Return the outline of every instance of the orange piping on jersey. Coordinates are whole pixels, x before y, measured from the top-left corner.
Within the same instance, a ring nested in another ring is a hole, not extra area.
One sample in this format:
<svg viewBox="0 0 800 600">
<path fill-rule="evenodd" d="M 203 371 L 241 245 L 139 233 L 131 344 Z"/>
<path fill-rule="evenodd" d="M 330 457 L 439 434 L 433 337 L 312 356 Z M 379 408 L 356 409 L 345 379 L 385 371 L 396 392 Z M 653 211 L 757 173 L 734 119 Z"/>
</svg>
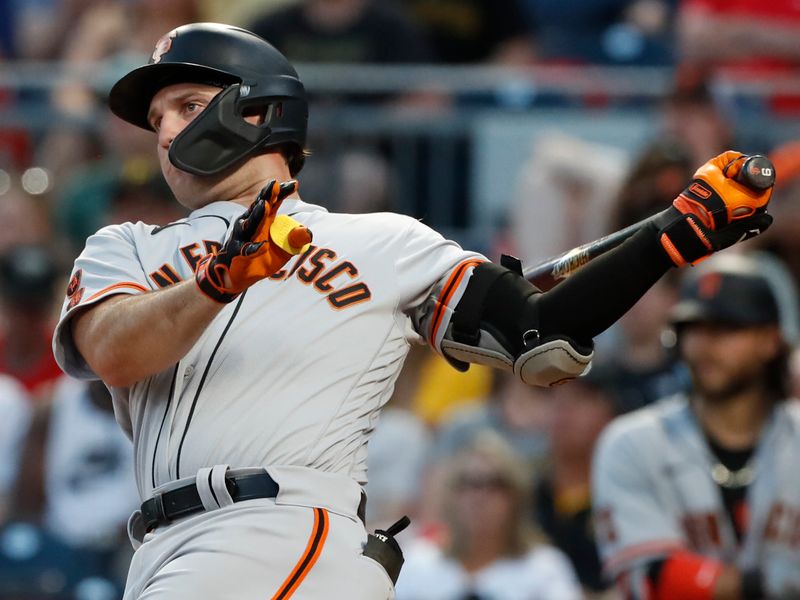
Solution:
<svg viewBox="0 0 800 600">
<path fill-rule="evenodd" d="M 472 259 L 463 262 L 455 267 L 443 288 L 438 300 L 431 327 L 430 340 L 431 345 L 435 347 L 435 341 L 438 329 L 442 321 L 447 306 L 453 295 L 458 288 L 465 274 L 470 266 L 476 266 L 486 261 L 480 260 Z"/>
<path fill-rule="evenodd" d="M 320 508 L 314 508 L 314 523 L 311 535 L 305 550 L 292 571 L 272 598 L 272 600 L 286 600 L 291 597 L 313 567 L 322 551 L 328 533 L 329 521 L 328 511 Z"/>
<path fill-rule="evenodd" d="M 653 540 L 625 548 L 612 556 L 603 565 L 604 571 L 610 572 L 619 566 L 637 558 L 644 556 L 652 555 L 656 556 L 677 550 L 685 550 L 685 545 L 681 540 L 675 539 L 661 539 L 659 540 Z"/>
<path fill-rule="evenodd" d="M 144 293 L 150 291 L 142 285 L 134 282 L 121 282 L 107 287 L 97 292 L 88 298 L 87 298 L 85 302 L 89 302 L 106 293 L 112 290 L 116 289 L 125 288 L 134 289 Z"/>
</svg>

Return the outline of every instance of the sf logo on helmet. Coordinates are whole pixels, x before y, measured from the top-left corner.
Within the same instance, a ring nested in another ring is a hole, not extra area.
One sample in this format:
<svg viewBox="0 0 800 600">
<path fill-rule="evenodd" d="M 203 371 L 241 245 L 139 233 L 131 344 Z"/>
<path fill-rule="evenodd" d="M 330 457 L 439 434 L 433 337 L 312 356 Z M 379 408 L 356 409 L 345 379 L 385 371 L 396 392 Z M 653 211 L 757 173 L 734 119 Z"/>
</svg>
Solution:
<svg viewBox="0 0 800 600">
<path fill-rule="evenodd" d="M 166 54 L 172 48 L 172 40 L 177 36 L 177 30 L 173 30 L 160 38 L 157 42 L 151 58 L 151 63 L 159 63 L 164 54 Z"/>
</svg>

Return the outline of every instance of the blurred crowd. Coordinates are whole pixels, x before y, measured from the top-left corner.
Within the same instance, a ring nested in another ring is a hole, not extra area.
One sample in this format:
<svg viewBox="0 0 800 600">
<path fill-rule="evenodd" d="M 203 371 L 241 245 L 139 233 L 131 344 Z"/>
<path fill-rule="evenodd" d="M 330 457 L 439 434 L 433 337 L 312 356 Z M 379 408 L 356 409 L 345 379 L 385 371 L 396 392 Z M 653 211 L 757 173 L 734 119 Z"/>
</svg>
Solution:
<svg viewBox="0 0 800 600">
<path fill-rule="evenodd" d="M 655 136 L 634 152 L 556 132 L 538 138 L 516 181 L 503 218 L 478 244 L 493 261 L 503 252 L 520 256 L 526 265 L 635 222 L 669 205 L 701 163 L 728 147 L 768 153 L 780 177 L 771 208 L 776 225 L 744 250 L 768 252 L 800 280 L 800 144 L 787 137 L 765 140 L 762 148 L 738 148 L 738 125 L 714 91 L 720 79 L 757 85 L 800 74 L 800 5 L 788 0 L 438 0 L 0 0 L 0 599 L 119 599 L 131 553 L 124 524 L 138 503 L 130 445 L 115 422 L 106 387 L 62 376 L 51 354 L 50 339 L 66 285 L 66 275 L 85 238 L 105 224 L 128 221 L 166 224 L 185 216 L 159 174 L 152 136 L 109 116 L 97 82 L 147 58 L 157 38 L 177 25 L 200 20 L 238 24 L 261 34 L 297 63 L 488 65 L 516 67 L 595 65 L 668 69 L 675 84 L 653 106 Z M 594 444 L 602 429 L 616 417 L 688 388 L 689 376 L 679 359 L 668 317 L 683 275 L 677 271 L 657 284 L 618 325 L 598 339 L 596 366 L 585 378 L 554 389 L 529 388 L 507 375 L 475 367 L 460 375 L 424 348 L 414 349 L 371 441 L 368 525 L 381 527 L 408 513 L 414 526 L 400 537 L 407 559 L 397 597 L 424 600 L 432 581 L 453 591 L 449 599 L 527 598 L 524 589 L 549 589 L 541 598 L 616 597 L 611 584 L 603 575 L 593 537 L 590 478 Z M 410 182 L 386 150 L 390 142 L 347 145 L 314 132 L 314 107 L 365 100 L 355 96 L 313 98 L 310 160 L 300 179 L 306 199 L 342 211 L 407 210 L 423 218 L 433 207 L 397 199 L 402 190 L 420 190 L 427 182 Z M 755 115 L 792 127 L 800 116 L 800 90 L 747 96 Z M 16 85 L 2 74 L 4 64 L 56 63 L 59 72 L 84 74 L 45 88 Z M 410 89 L 405 94 L 372 96 L 367 101 L 412 110 L 455 110 L 464 99 Z M 800 354 L 794 354 L 793 390 L 800 393 Z M 491 595 L 498 577 L 517 595 Z M 578 106 L 603 105 L 604 99 L 581 97 Z M 469 186 L 466 151 L 461 186 Z"/>
</svg>

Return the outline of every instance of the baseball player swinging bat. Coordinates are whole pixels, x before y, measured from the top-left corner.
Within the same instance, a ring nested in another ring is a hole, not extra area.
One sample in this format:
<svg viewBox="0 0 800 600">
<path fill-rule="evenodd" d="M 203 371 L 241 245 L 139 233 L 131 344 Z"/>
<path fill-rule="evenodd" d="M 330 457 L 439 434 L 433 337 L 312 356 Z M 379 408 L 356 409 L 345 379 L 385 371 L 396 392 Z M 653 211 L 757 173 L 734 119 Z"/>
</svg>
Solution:
<svg viewBox="0 0 800 600">
<path fill-rule="evenodd" d="M 547 291 L 585 264 L 619 245 L 637 232 L 655 218 L 654 215 L 615 232 L 562 253 L 524 271 L 524 277 L 542 291 Z M 735 180 L 753 190 L 764 191 L 775 184 L 775 169 L 771 161 L 764 155 L 753 155 L 745 160 Z"/>
</svg>

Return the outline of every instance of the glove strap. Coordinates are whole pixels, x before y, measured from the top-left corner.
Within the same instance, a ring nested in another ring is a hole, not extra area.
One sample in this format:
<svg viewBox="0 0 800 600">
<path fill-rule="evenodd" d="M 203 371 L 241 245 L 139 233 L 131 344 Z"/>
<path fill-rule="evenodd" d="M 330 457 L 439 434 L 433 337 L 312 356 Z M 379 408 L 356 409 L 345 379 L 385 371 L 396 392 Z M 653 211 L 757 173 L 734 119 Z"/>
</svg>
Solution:
<svg viewBox="0 0 800 600">
<path fill-rule="evenodd" d="M 694 214 L 682 214 L 664 226 L 659 231 L 659 241 L 673 263 L 679 267 L 695 262 L 707 256 L 714 251 L 714 247 L 708 236 L 709 231 Z"/>
<path fill-rule="evenodd" d="M 211 269 L 211 265 L 214 255 L 208 255 L 200 261 L 195 272 L 195 280 L 200 290 L 214 301 L 225 304 L 229 303 L 236 299 L 239 294 L 233 294 L 226 292 L 219 282 L 214 281 L 215 277 Z"/>
</svg>

